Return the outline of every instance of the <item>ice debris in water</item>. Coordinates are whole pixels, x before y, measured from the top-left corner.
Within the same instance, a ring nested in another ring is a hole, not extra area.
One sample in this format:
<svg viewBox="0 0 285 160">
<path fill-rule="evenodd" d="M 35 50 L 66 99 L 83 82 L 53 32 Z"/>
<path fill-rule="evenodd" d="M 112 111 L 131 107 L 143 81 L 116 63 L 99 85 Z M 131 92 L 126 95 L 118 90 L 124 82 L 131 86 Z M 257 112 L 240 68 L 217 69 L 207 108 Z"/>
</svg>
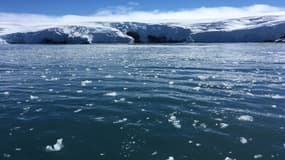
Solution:
<svg viewBox="0 0 285 160">
<path fill-rule="evenodd" d="M 254 159 L 258 159 L 263 157 L 263 155 L 261 154 L 256 154 L 255 156 L 254 154 Z"/>
<path fill-rule="evenodd" d="M 49 145 L 46 146 L 46 151 L 49 152 L 55 152 L 59 151 L 64 147 L 63 142 L 63 138 L 59 138 L 61 139 L 57 139 L 56 145 L 55 143 L 53 146 Z"/>
<path fill-rule="evenodd" d="M 83 93 L 83 91 L 81 90 L 77 90 L 76 93 Z"/>
<path fill-rule="evenodd" d="M 158 154 L 158 153 L 159 152 L 155 151 L 150 155 L 154 156 Z"/>
<path fill-rule="evenodd" d="M 168 122 L 172 123 L 172 124 L 174 127 L 179 129 L 180 128 L 181 128 L 180 120 L 177 120 L 176 116 L 175 116 L 173 112 L 170 116 L 170 119 L 169 117 Z"/>
<path fill-rule="evenodd" d="M 173 156 L 169 156 L 166 160 L 174 160 L 174 157 Z"/>
<path fill-rule="evenodd" d="M 220 123 L 220 128 L 223 129 L 228 127 L 229 125 L 225 123 Z"/>
<path fill-rule="evenodd" d="M 83 80 L 85 81 L 81 81 L 81 86 L 87 86 L 87 85 L 92 83 L 92 81 L 88 80 Z"/>
<path fill-rule="evenodd" d="M 106 93 L 105 96 L 117 96 L 117 93 L 115 92 L 108 92 L 110 93 Z"/>
<path fill-rule="evenodd" d="M 203 81 L 209 78 L 210 77 L 204 76 L 200 75 L 202 76 L 198 76 L 199 79 Z"/>
<path fill-rule="evenodd" d="M 8 95 L 11 94 L 7 91 L 3 92 L 4 95 Z"/>
<path fill-rule="evenodd" d="M 10 154 L 4 153 L 3 156 L 5 158 L 10 158 L 12 156 Z"/>
<path fill-rule="evenodd" d="M 272 108 L 277 108 L 277 105 L 272 105 Z"/>
<path fill-rule="evenodd" d="M 194 87 L 193 90 L 198 91 L 202 88 L 200 87 Z"/>
<path fill-rule="evenodd" d="M 39 99 L 39 97 L 37 96 L 30 95 L 30 99 L 33 100 Z"/>
<path fill-rule="evenodd" d="M 110 79 L 115 77 L 111 75 L 106 75 L 105 78 Z"/>
<path fill-rule="evenodd" d="M 253 117 L 249 115 L 242 115 L 236 119 L 238 119 L 238 120 L 242 121 L 246 121 L 253 122 Z"/>
<path fill-rule="evenodd" d="M 273 95 L 272 98 L 275 99 L 285 99 L 285 96 L 275 95 Z"/>
<path fill-rule="evenodd" d="M 82 111 L 82 109 L 78 109 L 73 111 L 74 113 L 78 113 Z"/>
<path fill-rule="evenodd" d="M 174 83 L 174 81 L 169 81 L 169 85 L 173 85 Z"/>
<path fill-rule="evenodd" d="M 225 160 L 237 160 L 229 157 L 226 157 Z"/>
<path fill-rule="evenodd" d="M 244 137 L 240 137 L 240 141 L 242 144 L 246 144 L 248 142 L 246 138 Z"/>
<path fill-rule="evenodd" d="M 116 121 L 112 122 L 115 124 L 122 123 L 127 121 L 127 118 L 123 118 L 123 119 Z"/>
</svg>

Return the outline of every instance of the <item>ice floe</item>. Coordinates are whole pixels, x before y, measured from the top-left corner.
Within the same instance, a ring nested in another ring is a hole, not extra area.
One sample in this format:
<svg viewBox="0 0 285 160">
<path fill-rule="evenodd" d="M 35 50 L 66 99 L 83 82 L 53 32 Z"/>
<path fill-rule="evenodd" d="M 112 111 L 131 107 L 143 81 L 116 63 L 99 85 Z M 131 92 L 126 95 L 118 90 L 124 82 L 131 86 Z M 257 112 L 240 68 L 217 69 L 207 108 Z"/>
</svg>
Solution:
<svg viewBox="0 0 285 160">
<path fill-rule="evenodd" d="M 255 160 L 256 159 L 259 159 L 263 157 L 263 155 L 261 154 L 257 154 L 253 156 Z"/>
<path fill-rule="evenodd" d="M 63 143 L 63 138 L 59 138 L 61 139 L 57 139 L 56 145 L 55 143 L 53 146 L 49 145 L 47 145 L 45 149 L 46 149 L 47 152 L 56 152 L 62 150 L 64 146 Z"/>
<path fill-rule="evenodd" d="M 77 113 L 78 113 L 82 111 L 81 107 L 80 109 L 77 109 L 72 112 Z"/>
<path fill-rule="evenodd" d="M 3 92 L 4 95 L 8 95 L 11 94 L 7 91 Z"/>
<path fill-rule="evenodd" d="M 126 118 L 124 118 L 113 122 L 114 124 L 123 123 L 127 121 L 129 119 Z"/>
<path fill-rule="evenodd" d="M 4 158 L 10 158 L 11 156 L 11 154 L 5 153 L 3 155 Z"/>
<path fill-rule="evenodd" d="M 158 153 L 159 152 L 155 151 L 150 155 L 154 156 L 158 154 Z"/>
<path fill-rule="evenodd" d="M 228 127 L 229 125 L 226 123 L 220 123 L 220 128 L 223 129 Z"/>
<path fill-rule="evenodd" d="M 118 95 L 117 92 L 108 92 L 110 93 L 106 93 L 105 96 L 113 96 L 113 97 Z"/>
<path fill-rule="evenodd" d="M 223 160 L 236 160 L 236 159 L 228 157 L 227 157 Z"/>
<path fill-rule="evenodd" d="M 92 81 L 88 80 L 83 80 L 85 81 L 81 81 L 81 86 L 87 86 L 87 85 L 92 83 Z"/>
<path fill-rule="evenodd" d="M 246 121 L 253 122 L 254 120 L 254 118 L 252 116 L 248 115 L 242 115 L 237 118 L 237 119 L 241 121 Z"/>
<path fill-rule="evenodd" d="M 174 157 L 173 156 L 169 156 L 166 160 L 174 160 Z"/>
<path fill-rule="evenodd" d="M 173 85 L 174 83 L 174 81 L 169 81 L 168 83 L 169 85 Z"/>
<path fill-rule="evenodd" d="M 244 137 L 240 137 L 240 141 L 243 145 L 244 144 L 248 143 L 248 140 Z"/>
<path fill-rule="evenodd" d="M 177 120 L 176 115 L 175 117 L 174 113 L 172 113 L 169 118 L 168 121 L 169 123 L 173 123 L 171 124 L 176 128 L 180 129 L 181 127 L 180 120 Z"/>
<path fill-rule="evenodd" d="M 39 99 L 39 97 L 37 96 L 30 95 L 30 99 L 33 100 Z"/>
</svg>

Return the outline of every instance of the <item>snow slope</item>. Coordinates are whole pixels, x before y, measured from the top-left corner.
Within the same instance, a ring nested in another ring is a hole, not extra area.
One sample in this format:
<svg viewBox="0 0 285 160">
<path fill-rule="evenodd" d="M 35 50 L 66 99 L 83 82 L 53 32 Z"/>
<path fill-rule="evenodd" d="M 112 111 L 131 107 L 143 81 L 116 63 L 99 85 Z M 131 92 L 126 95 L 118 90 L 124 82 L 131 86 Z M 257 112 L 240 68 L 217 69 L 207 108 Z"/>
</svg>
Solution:
<svg viewBox="0 0 285 160">
<path fill-rule="evenodd" d="M 178 43 L 201 42 L 205 42 L 209 43 L 216 42 L 254 42 L 275 41 L 285 34 L 285 16 L 280 15 L 276 16 L 271 16 L 249 17 L 225 20 L 221 21 L 210 21 L 206 23 L 159 23 L 155 24 L 132 22 L 81 22 L 77 24 L 40 24 L 34 25 L 0 22 L 0 44 L 8 43 L 13 44 L 33 44 L 37 43 L 60 44 L 81 44 L 104 43 Z"/>
<path fill-rule="evenodd" d="M 8 34 L 1 37 L 6 40 L 7 43 L 16 44 L 22 43 L 33 44 L 37 43 L 66 44 L 80 44 L 103 43 L 128 43 L 133 40 L 132 38 L 124 34 L 118 30 L 113 28 L 103 27 L 94 27 L 94 28 L 82 26 L 57 26 L 59 27 L 45 29 L 33 32 L 28 32 L 16 33 Z"/>
<path fill-rule="evenodd" d="M 195 34 L 192 35 L 192 38 L 196 41 L 194 42 L 210 43 L 217 42 L 215 43 L 224 42 L 273 42 L 285 33 L 285 23 L 284 23 L 272 26 L 264 26 L 255 28 L 247 29 L 241 29 L 230 31 L 219 31 L 203 32 Z"/>
</svg>

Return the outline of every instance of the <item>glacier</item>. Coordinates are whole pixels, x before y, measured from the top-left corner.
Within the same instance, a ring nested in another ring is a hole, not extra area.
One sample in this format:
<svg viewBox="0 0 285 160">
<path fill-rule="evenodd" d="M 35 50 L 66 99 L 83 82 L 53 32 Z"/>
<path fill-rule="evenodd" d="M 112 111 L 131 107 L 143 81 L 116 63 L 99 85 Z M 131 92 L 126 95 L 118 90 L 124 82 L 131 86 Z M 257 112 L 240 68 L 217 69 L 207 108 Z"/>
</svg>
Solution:
<svg viewBox="0 0 285 160">
<path fill-rule="evenodd" d="M 279 15 L 275 16 L 270 16 L 248 17 L 207 22 L 199 23 L 153 23 L 131 22 L 79 22 L 76 24 L 42 24 L 32 25 L 13 23 L 14 24 L 0 23 L 0 44 L 83 44 L 106 43 L 123 43 L 127 44 L 140 43 L 190 43 L 194 42 L 199 43 L 249 42 L 285 42 L 285 16 Z"/>
</svg>

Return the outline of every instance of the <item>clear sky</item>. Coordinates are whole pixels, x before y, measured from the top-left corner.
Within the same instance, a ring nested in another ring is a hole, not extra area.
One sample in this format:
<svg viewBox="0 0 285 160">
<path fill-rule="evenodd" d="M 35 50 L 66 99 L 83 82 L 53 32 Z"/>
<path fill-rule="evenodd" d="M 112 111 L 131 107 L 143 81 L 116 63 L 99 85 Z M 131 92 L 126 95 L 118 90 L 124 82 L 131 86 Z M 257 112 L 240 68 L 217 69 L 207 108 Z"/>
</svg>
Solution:
<svg viewBox="0 0 285 160">
<path fill-rule="evenodd" d="M 273 6 L 285 8 L 285 0 L 135 0 L 131 1 L 125 0 L 0 0 L 0 12 L 17 13 L 30 13 L 35 14 L 58 15 L 74 14 L 77 15 L 92 15 L 98 11 L 103 10 L 107 8 L 118 7 L 122 7 L 129 8 L 133 10 L 150 11 L 154 10 L 165 11 L 175 11 L 185 9 L 189 9 L 203 7 L 215 7 L 226 6 L 237 7 L 248 6 L 256 4 L 265 4 Z"/>
</svg>

